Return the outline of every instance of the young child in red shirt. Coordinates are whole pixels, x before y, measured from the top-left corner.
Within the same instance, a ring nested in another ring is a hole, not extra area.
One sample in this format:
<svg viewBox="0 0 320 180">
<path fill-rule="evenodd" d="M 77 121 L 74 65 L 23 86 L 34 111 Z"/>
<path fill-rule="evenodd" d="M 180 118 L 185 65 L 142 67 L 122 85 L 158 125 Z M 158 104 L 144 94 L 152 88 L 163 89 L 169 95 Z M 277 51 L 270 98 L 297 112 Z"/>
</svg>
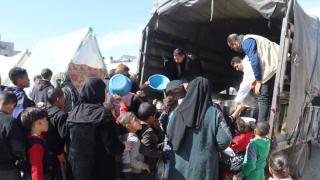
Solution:
<svg viewBox="0 0 320 180">
<path fill-rule="evenodd" d="M 234 154 L 237 157 L 229 157 L 226 155 L 223 156 L 223 161 L 221 177 L 222 180 L 232 179 L 236 176 L 237 172 L 234 172 L 231 168 L 232 165 L 228 164 L 231 162 L 235 163 L 235 158 L 237 159 L 236 164 L 242 164 L 242 161 L 240 162 L 238 161 L 243 160 L 244 155 L 246 151 L 246 148 L 252 138 L 254 138 L 254 132 L 250 126 L 250 124 L 246 122 L 241 118 L 240 117 L 236 119 L 237 134 L 236 132 L 236 134 L 233 138 L 231 143 L 229 147 L 233 150 Z"/>
<path fill-rule="evenodd" d="M 27 177 L 31 176 L 32 180 L 43 180 L 45 175 L 44 175 L 48 168 L 46 165 L 48 162 L 46 152 L 47 154 L 47 146 L 43 134 L 48 131 L 47 113 L 45 110 L 33 107 L 29 107 L 23 112 L 21 116 L 21 121 L 24 128 L 28 130 L 28 142 L 27 151 L 28 167 L 25 173 Z"/>
<path fill-rule="evenodd" d="M 236 153 L 242 153 L 246 151 L 246 148 L 250 141 L 254 136 L 254 132 L 250 127 L 250 125 L 240 118 L 239 117 L 236 121 L 236 123 L 238 131 L 237 136 L 236 134 L 233 138 L 230 146 L 232 150 Z"/>
</svg>

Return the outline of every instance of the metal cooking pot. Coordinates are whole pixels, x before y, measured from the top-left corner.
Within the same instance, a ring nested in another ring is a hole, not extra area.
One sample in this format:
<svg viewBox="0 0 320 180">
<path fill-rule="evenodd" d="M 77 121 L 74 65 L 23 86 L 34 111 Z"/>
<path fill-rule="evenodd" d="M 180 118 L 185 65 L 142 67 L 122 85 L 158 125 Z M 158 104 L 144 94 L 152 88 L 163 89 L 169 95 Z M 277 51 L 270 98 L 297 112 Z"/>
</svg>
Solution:
<svg viewBox="0 0 320 180">
<path fill-rule="evenodd" d="M 234 100 L 223 100 L 222 103 L 221 102 L 223 108 L 222 108 L 224 113 L 229 115 L 232 114 L 232 113 L 235 108 L 235 104 Z"/>
</svg>

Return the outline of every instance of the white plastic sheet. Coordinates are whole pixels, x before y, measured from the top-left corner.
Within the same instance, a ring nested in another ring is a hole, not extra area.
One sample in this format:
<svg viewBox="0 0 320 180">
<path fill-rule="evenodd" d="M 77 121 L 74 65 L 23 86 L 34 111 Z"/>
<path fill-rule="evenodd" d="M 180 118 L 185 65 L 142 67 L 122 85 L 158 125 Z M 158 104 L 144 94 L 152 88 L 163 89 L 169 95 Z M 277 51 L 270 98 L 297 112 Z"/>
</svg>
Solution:
<svg viewBox="0 0 320 180">
<path fill-rule="evenodd" d="M 10 85 L 10 82 L 8 74 L 9 74 L 10 69 L 17 66 L 18 67 L 20 67 L 23 62 L 29 57 L 29 52 L 26 50 L 14 55 L 16 56 L 8 57 L 0 55 L 0 71 L 2 82 L 2 84 L 6 85 Z"/>
<path fill-rule="evenodd" d="M 96 38 L 93 32 L 92 28 L 86 28 L 70 33 L 63 36 L 45 39 L 39 42 L 28 60 L 23 64 L 23 68 L 27 70 L 29 78 L 33 78 L 35 75 L 39 74 L 43 68 L 48 68 L 53 71 L 53 76 L 58 75 L 56 74 L 67 72 L 70 64 L 86 65 L 93 68 L 100 69 L 106 69 L 103 59 L 98 46 Z"/>
</svg>

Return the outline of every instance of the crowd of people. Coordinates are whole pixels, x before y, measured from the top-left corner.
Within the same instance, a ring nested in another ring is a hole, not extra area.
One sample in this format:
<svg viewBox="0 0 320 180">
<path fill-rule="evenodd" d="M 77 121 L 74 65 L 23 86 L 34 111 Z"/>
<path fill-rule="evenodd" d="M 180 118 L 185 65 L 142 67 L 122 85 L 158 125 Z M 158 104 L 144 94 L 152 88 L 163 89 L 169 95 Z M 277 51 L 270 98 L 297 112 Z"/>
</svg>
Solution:
<svg viewBox="0 0 320 180">
<path fill-rule="evenodd" d="M 272 179 L 290 179 L 287 157 L 280 153 L 270 154 L 269 123 L 266 121 L 271 82 L 275 72 L 270 68 L 270 73 L 265 73 L 267 66 L 261 69 L 260 65 L 263 57 L 258 56 L 264 39 L 254 35 L 248 36 L 241 36 L 233 34 L 228 37 L 228 43 L 231 48 L 238 51 L 241 47 L 248 57 L 247 64 L 254 62 L 253 71 L 254 77 L 249 80 L 253 81 L 255 92 L 261 96 L 259 110 L 262 109 L 257 123 L 247 122 L 239 116 L 240 111 L 228 117 L 222 112 L 221 107 L 213 102 L 211 97 L 212 93 L 210 81 L 202 76 L 201 63 L 197 59 L 179 47 L 173 53 L 174 61 L 166 62 L 167 71 L 171 72 L 171 80 L 166 87 L 163 100 L 154 101 L 144 93 L 144 88 L 148 87 L 149 81 L 139 87 L 135 78 L 130 76 L 128 66 L 121 64 L 104 79 L 94 78 L 87 78 L 80 92 L 76 89 L 67 73 L 60 74 L 52 79 L 53 73 L 49 68 L 43 69 L 39 75 L 34 77 L 34 85 L 29 96 L 24 89 L 30 86 L 27 70 L 19 67 L 12 68 L 9 73 L 9 77 L 14 87 L 0 86 L 0 179 L 13 180 L 21 179 L 44 180 L 112 180 L 116 179 L 129 180 L 149 180 L 164 179 L 181 180 L 185 179 L 196 180 L 231 179 L 235 177 L 256 180 L 265 180 L 265 169 L 269 155 L 269 171 Z M 116 74 L 120 74 L 129 78 L 133 84 L 130 92 L 123 96 L 110 93 L 108 88 L 110 80 Z M 231 64 L 237 69 L 241 60 L 232 60 Z M 239 98 L 239 104 L 243 105 L 242 101 L 246 98 Z M 54 85 L 50 83 L 54 78 Z"/>
</svg>

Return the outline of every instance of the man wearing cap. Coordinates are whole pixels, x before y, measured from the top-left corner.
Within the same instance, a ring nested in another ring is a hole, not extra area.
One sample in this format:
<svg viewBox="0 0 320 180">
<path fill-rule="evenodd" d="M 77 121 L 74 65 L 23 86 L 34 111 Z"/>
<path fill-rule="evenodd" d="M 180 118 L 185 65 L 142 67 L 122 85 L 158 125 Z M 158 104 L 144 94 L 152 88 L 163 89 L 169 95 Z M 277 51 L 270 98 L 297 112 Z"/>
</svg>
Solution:
<svg viewBox="0 0 320 180">
<path fill-rule="evenodd" d="M 165 59 L 164 65 L 165 69 L 170 80 L 182 80 L 188 82 L 189 82 L 195 78 L 202 75 L 202 70 L 200 61 L 192 54 L 187 52 L 180 48 L 178 48 L 173 51 L 174 61 Z"/>
</svg>

